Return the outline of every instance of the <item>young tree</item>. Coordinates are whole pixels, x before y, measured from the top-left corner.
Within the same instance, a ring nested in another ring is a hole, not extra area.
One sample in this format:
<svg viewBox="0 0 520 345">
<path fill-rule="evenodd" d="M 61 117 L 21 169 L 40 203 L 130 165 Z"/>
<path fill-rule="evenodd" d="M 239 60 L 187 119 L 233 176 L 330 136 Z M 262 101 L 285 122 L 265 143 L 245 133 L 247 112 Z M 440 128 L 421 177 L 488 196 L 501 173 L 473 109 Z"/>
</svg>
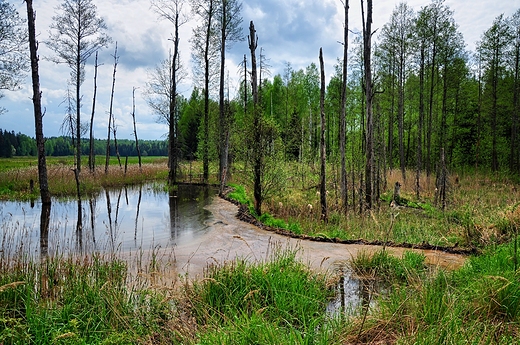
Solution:
<svg viewBox="0 0 520 345">
<path fill-rule="evenodd" d="M 237 0 L 220 0 L 216 17 L 220 31 L 220 70 L 219 93 L 219 111 L 220 133 L 220 166 L 219 170 L 220 182 L 220 194 L 225 186 L 228 173 L 229 134 L 230 130 L 229 117 L 226 113 L 225 100 L 225 62 L 226 50 L 231 46 L 226 44 L 243 40 L 241 27 L 242 21 L 241 13 L 242 3 Z"/>
<path fill-rule="evenodd" d="M 179 47 L 180 43 L 180 39 L 179 28 L 187 22 L 183 10 L 184 0 L 175 0 L 171 1 L 163 0 L 152 0 L 152 6 L 156 12 L 161 18 L 169 20 L 174 25 L 174 32 L 172 39 L 174 44 L 173 51 L 173 55 L 170 62 L 168 86 L 168 114 L 169 134 L 169 160 L 168 164 L 169 168 L 168 180 L 170 185 L 176 184 L 176 173 L 178 164 L 177 160 L 178 154 L 178 118 L 177 89 L 177 84 L 179 80 L 181 68 Z"/>
<path fill-rule="evenodd" d="M 71 70 L 71 80 L 75 86 L 76 116 L 76 122 L 75 126 L 76 136 L 76 167 L 79 173 L 81 169 L 81 95 L 80 87 L 84 79 L 84 71 L 86 62 L 93 53 L 108 45 L 110 39 L 105 32 L 106 26 L 104 20 L 97 15 L 97 9 L 92 0 L 66 0 L 56 9 L 57 13 L 53 18 L 49 40 L 45 42 L 50 49 L 57 54 L 50 59 L 58 64 L 63 63 L 67 64 Z"/>
<path fill-rule="evenodd" d="M 35 121 L 36 140 L 38 151 L 38 173 L 41 199 L 43 204 L 50 205 L 51 201 L 48 185 L 45 149 L 45 141 L 43 133 L 43 116 L 41 106 L 41 96 L 39 76 L 38 55 L 37 53 L 38 45 L 36 38 L 35 19 L 35 15 L 32 4 L 32 0 L 26 0 L 28 24 L 29 36 L 29 43 L 31 64 L 33 93 L 33 101 Z"/>
<path fill-rule="evenodd" d="M 26 48 L 28 39 L 27 32 L 24 22 L 14 7 L 4 0 L 0 0 L 0 98 L 3 96 L 1 90 L 17 90 L 24 79 L 28 60 L 26 54 Z M 6 110 L 0 108 L 0 114 Z"/>
</svg>

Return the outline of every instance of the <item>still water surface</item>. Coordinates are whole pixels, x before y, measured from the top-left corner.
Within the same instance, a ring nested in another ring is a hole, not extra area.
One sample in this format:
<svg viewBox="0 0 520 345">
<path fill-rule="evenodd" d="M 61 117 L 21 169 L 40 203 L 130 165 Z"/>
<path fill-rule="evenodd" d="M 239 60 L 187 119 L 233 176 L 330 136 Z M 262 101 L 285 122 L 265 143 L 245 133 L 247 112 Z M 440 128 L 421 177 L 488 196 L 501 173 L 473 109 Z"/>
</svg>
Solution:
<svg viewBox="0 0 520 345">
<path fill-rule="evenodd" d="M 165 248 L 193 241 L 205 234 L 208 228 L 205 222 L 212 216 L 205 208 L 216 194 L 216 190 L 205 187 L 179 185 L 177 191 L 168 193 L 151 185 L 144 185 L 106 190 L 95 196 L 86 198 L 79 205 L 77 200 L 60 201 L 55 199 L 51 205 L 48 234 L 41 227 L 42 203 L 16 202 L 0 202 L 0 224 L 2 224 L 0 246 L 4 251 L 21 252 L 32 255 L 79 252 L 122 252 L 151 249 L 158 246 Z"/>
</svg>

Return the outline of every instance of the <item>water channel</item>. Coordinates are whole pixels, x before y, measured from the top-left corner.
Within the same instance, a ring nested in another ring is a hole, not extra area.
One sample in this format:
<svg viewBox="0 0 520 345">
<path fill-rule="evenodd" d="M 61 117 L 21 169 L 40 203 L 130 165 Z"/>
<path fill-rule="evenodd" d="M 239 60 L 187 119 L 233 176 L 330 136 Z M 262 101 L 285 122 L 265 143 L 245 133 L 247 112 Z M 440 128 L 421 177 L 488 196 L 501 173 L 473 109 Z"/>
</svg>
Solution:
<svg viewBox="0 0 520 345">
<path fill-rule="evenodd" d="M 220 264 L 240 258 L 255 262 L 269 260 L 271 254 L 281 248 L 297 251 L 297 257 L 317 271 L 340 272 L 342 277 L 336 289 L 339 293 L 329 307 L 333 310 L 355 309 L 364 303 L 368 293 L 366 284 L 352 275 L 346 263 L 360 252 L 374 252 L 382 248 L 375 246 L 353 245 L 307 241 L 288 238 L 241 221 L 236 218 L 237 206 L 216 196 L 216 191 L 209 188 L 181 184 L 177 191 L 168 193 L 153 184 L 112 190 L 105 190 L 100 194 L 85 200 L 54 200 L 49 211 L 39 203 L 19 202 L 0 202 L 0 255 L 3 260 L 22 254 L 27 254 L 35 258 L 47 255 L 103 253 L 108 254 L 116 253 L 128 261 L 130 267 L 138 261 L 162 260 L 166 261 L 160 274 L 169 285 L 181 276 L 196 279 L 201 277 L 208 265 Z M 451 268 L 459 267 L 465 260 L 461 256 L 439 252 L 422 250 L 428 264 Z M 404 249 L 386 248 L 396 255 L 402 255 Z"/>
</svg>

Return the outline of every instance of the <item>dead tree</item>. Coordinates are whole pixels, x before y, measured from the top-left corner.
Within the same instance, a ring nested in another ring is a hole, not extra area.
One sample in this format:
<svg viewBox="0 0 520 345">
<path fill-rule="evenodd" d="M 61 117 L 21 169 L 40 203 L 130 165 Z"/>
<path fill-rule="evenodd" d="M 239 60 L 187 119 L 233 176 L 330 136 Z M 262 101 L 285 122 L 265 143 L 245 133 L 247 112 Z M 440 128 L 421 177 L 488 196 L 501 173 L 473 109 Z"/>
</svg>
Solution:
<svg viewBox="0 0 520 345">
<path fill-rule="evenodd" d="M 364 77 L 366 105 L 366 153 L 365 176 L 365 200 L 367 209 L 371 209 L 376 198 L 375 194 L 375 174 L 374 137 L 373 102 L 372 80 L 371 63 L 371 49 L 372 27 L 372 0 L 367 0 L 367 17 L 364 16 L 364 1 L 361 0 L 362 15 L 363 21 L 363 50 L 364 72 Z"/>
<path fill-rule="evenodd" d="M 141 169 L 141 153 L 140 151 L 138 139 L 136 127 L 135 110 L 135 93 L 136 87 L 133 87 L 133 91 L 132 95 L 133 99 L 132 108 L 132 115 L 133 123 L 134 135 L 136 143 L 136 150 L 138 155 L 139 169 Z"/>
<path fill-rule="evenodd" d="M 326 222 L 328 221 L 328 211 L 326 197 L 326 144 L 325 140 L 326 128 L 325 103 L 325 76 L 323 56 L 322 48 L 320 48 L 319 58 L 320 62 L 321 79 L 320 98 L 321 127 L 320 145 L 321 157 L 320 189 L 321 217 L 322 220 Z"/>
<path fill-rule="evenodd" d="M 97 73 L 99 65 L 98 64 L 98 53 L 96 50 L 95 59 L 95 63 L 94 65 L 95 69 L 94 78 L 94 84 L 93 99 L 92 108 L 89 131 L 90 131 L 89 154 L 89 169 L 92 174 L 95 170 L 95 160 L 94 143 L 93 128 L 93 124 L 95 112 L 96 99 L 97 89 Z"/>
<path fill-rule="evenodd" d="M 38 47 L 38 43 L 36 40 L 35 15 L 32 4 L 32 0 L 26 0 L 28 22 L 30 55 L 32 76 L 33 96 L 33 102 L 35 122 L 35 129 L 38 157 L 38 173 L 41 199 L 43 204 L 51 205 L 51 198 L 48 186 L 47 169 L 46 165 L 45 146 L 45 141 L 43 133 L 43 117 L 41 105 L 41 96 L 39 76 L 39 68 L 38 64 L 39 58 L 37 53 Z"/>
</svg>

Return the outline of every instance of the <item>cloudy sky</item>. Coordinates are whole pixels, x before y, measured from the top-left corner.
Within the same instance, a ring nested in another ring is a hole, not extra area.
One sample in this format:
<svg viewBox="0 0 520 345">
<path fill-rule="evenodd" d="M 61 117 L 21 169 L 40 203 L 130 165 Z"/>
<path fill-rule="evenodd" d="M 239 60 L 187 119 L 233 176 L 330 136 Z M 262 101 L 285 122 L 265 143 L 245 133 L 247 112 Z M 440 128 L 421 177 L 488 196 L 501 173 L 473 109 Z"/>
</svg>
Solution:
<svg viewBox="0 0 520 345">
<path fill-rule="evenodd" d="M 156 123 L 156 117 L 146 103 L 143 94 L 150 70 L 167 57 L 172 45 L 170 40 L 172 29 L 169 22 L 160 20 L 150 7 L 150 0 L 92 0 L 97 6 L 99 15 L 105 19 L 113 44 L 99 53 L 99 62 L 103 64 L 98 70 L 98 92 L 94 132 L 95 138 L 106 138 L 107 124 L 112 80 L 114 47 L 117 40 L 119 60 L 116 77 L 114 104 L 118 139 L 132 139 L 133 127 L 131 118 L 132 106 L 132 89 L 136 86 L 136 115 L 138 136 L 142 139 L 162 139 L 167 131 L 166 125 Z M 290 63 L 293 69 L 305 68 L 313 62 L 317 64 L 319 49 L 323 46 L 326 72 L 329 76 L 338 57 L 342 56 L 342 47 L 337 41 L 342 41 L 343 29 L 343 10 L 341 0 L 243 0 L 243 33 L 247 36 L 249 23 L 253 20 L 259 39 L 258 45 L 269 60 L 272 75 L 282 74 L 286 64 Z M 520 6 L 516 1 L 474 0 L 446 0 L 445 4 L 454 11 L 454 17 L 465 39 L 468 50 L 474 50 L 476 43 L 498 15 L 511 16 Z M 53 55 L 44 44 L 40 44 L 40 76 L 45 110 L 44 125 L 44 136 L 57 136 L 63 134 L 60 129 L 65 113 L 65 102 L 69 69 L 64 65 L 56 65 L 44 59 Z M 34 138 L 34 119 L 32 107 L 30 78 L 20 91 L 5 93 L 5 97 L 0 100 L 0 105 L 9 111 L 0 116 L 0 128 L 23 133 Z M 61 0 L 41 0 L 34 3 L 37 17 L 36 24 L 39 42 L 47 39 L 52 18 Z M 230 92 L 232 98 L 238 87 L 238 65 L 248 51 L 247 41 L 235 43 L 228 53 L 227 67 L 231 81 Z M 375 0 L 373 28 L 380 28 L 388 21 L 393 10 L 401 0 Z M 93 88 L 93 56 L 86 69 L 86 79 L 82 86 L 83 103 L 82 112 L 83 119 L 87 120 L 91 111 Z M 189 22 L 181 28 L 181 59 L 187 70 L 191 72 L 190 45 L 189 41 L 194 23 Z M 360 1 L 350 0 L 349 28 L 354 32 L 359 32 L 361 27 Z M 416 11 L 429 4 L 431 0 L 407 0 L 408 5 Z M 193 87 L 189 76 L 179 90 L 188 97 Z M 8 0 L 18 8 L 21 17 L 26 18 L 25 4 L 21 1 Z"/>
</svg>

